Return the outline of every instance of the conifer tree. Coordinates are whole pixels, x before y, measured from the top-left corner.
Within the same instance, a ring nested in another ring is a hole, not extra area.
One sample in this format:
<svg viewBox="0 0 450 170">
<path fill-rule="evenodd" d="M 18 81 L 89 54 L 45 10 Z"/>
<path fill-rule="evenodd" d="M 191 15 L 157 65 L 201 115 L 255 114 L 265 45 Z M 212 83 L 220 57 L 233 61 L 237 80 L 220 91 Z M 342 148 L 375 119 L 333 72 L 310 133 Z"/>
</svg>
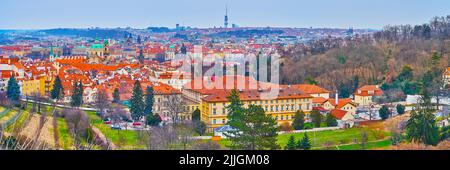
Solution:
<svg viewBox="0 0 450 170">
<path fill-rule="evenodd" d="M 58 100 L 61 99 L 64 93 L 64 90 L 60 79 L 57 75 L 55 81 L 53 85 L 53 89 L 51 91 L 51 98 L 54 99 Z"/>
<path fill-rule="evenodd" d="M 308 133 L 305 133 L 303 138 L 300 141 L 299 139 L 298 145 L 297 143 L 299 149 L 306 150 L 310 150 L 311 148 L 311 143 L 309 138 L 307 134 Z"/>
<path fill-rule="evenodd" d="M 153 88 L 154 87 L 148 86 L 146 90 L 145 100 L 145 104 L 144 113 L 146 115 L 153 115 L 154 96 L 154 93 Z"/>
<path fill-rule="evenodd" d="M 285 145 L 285 150 L 295 150 L 297 147 L 295 142 L 295 138 L 294 135 L 291 135 L 286 146 Z"/>
<path fill-rule="evenodd" d="M 120 93 L 118 88 L 115 88 L 114 92 L 113 93 L 113 103 L 119 103 L 120 101 Z"/>
<path fill-rule="evenodd" d="M 9 80 L 8 82 L 7 91 L 7 97 L 10 101 L 14 103 L 18 103 L 20 98 L 20 86 L 18 84 L 17 80 L 15 78 L 14 73 Z"/>
<path fill-rule="evenodd" d="M 72 95 L 71 98 L 71 106 L 74 107 L 80 107 L 83 103 L 83 91 L 84 93 L 82 82 L 78 82 L 74 84 L 73 89 Z"/>
<path fill-rule="evenodd" d="M 130 105 L 131 103 L 130 109 L 131 115 L 134 121 L 138 121 L 141 120 L 144 115 L 144 107 L 145 107 L 143 99 L 143 93 L 140 82 L 139 80 L 136 80 L 134 86 L 132 96 L 130 100 Z"/>
<path fill-rule="evenodd" d="M 278 127 L 276 121 L 272 117 L 265 114 L 264 110 L 259 106 L 251 105 L 247 108 L 243 108 L 243 105 L 239 97 L 239 93 L 237 90 L 233 90 L 228 98 L 231 104 L 226 107 L 229 112 L 228 117 L 228 124 L 235 130 L 233 130 L 224 134 L 230 139 L 231 143 L 230 148 L 233 149 L 257 150 L 272 149 L 279 149 L 279 146 L 276 141 Z"/>
<path fill-rule="evenodd" d="M 314 110 L 310 112 L 311 116 L 312 122 L 314 125 L 314 127 L 319 128 L 321 124 L 322 120 L 322 115 L 318 110 Z"/>
<path fill-rule="evenodd" d="M 300 111 L 297 111 L 294 117 L 294 119 L 292 123 L 292 127 L 296 130 L 302 130 L 304 126 L 305 120 L 305 115 L 303 111 L 299 110 Z"/>
</svg>

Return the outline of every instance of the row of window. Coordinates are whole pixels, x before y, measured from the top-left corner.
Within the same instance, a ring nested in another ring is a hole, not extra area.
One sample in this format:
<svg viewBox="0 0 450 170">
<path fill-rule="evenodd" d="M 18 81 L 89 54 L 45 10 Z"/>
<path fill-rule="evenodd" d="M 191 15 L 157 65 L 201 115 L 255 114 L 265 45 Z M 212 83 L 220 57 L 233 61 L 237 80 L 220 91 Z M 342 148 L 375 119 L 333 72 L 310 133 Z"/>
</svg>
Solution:
<svg viewBox="0 0 450 170">
<path fill-rule="evenodd" d="M 272 104 L 277 103 L 275 104 L 281 103 L 285 103 L 289 104 L 290 103 L 294 103 L 294 100 L 296 99 L 287 99 L 283 100 L 266 100 L 254 101 L 244 102 L 244 104 L 256 104 L 254 105 L 261 104 L 259 105 L 266 104 L 270 104 L 268 103 Z M 309 102 L 309 99 L 299 99 L 301 103 L 302 102 Z M 226 103 L 222 103 L 223 106 L 226 106 Z M 216 106 L 216 103 L 213 103 L 213 106 Z"/>
<path fill-rule="evenodd" d="M 298 105 L 296 108 L 294 105 L 286 106 L 270 106 L 270 111 L 268 106 L 263 107 L 264 111 L 269 112 L 269 111 L 271 112 L 288 111 L 305 110 L 310 110 L 310 104 L 306 104 L 306 108 L 302 105 Z M 212 114 L 215 115 L 217 115 L 217 109 L 215 108 L 212 109 Z M 222 110 L 222 115 L 226 115 L 226 110 L 224 107 Z"/>
<path fill-rule="evenodd" d="M 280 115 L 274 116 L 274 119 L 277 121 L 282 120 L 280 121 L 285 120 L 292 120 L 294 119 L 294 115 L 293 114 L 291 115 L 284 115 L 278 116 Z M 212 119 L 212 122 L 210 122 L 214 125 L 215 124 L 226 124 L 226 119 L 221 119 L 221 122 L 220 119 Z M 309 119 L 309 115 L 306 115 L 306 119 Z"/>
</svg>

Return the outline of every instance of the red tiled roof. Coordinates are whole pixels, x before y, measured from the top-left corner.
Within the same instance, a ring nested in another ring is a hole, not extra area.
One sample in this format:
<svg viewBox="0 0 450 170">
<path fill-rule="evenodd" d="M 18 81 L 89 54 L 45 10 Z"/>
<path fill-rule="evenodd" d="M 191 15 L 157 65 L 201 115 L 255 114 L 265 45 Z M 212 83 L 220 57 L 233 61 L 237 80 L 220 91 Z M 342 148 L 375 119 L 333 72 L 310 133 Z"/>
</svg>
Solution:
<svg viewBox="0 0 450 170">
<path fill-rule="evenodd" d="M 362 96 L 380 96 L 384 93 L 383 92 L 377 85 L 366 85 L 358 89 L 357 90 L 355 94 L 355 95 Z M 370 92 L 372 93 L 369 93 Z"/>
<path fill-rule="evenodd" d="M 341 119 L 347 114 L 347 111 L 342 110 L 338 109 L 334 109 L 330 111 L 330 112 L 335 118 L 340 120 Z"/>
<path fill-rule="evenodd" d="M 304 84 L 299 84 L 295 85 L 292 85 L 293 88 L 297 88 L 302 91 L 308 94 L 312 94 L 325 93 L 330 93 L 330 91 L 316 85 Z"/>
<path fill-rule="evenodd" d="M 193 80 L 187 83 L 182 87 L 185 89 L 189 89 L 205 95 L 210 94 L 217 93 L 215 92 L 219 91 L 236 89 L 249 90 L 268 89 L 272 87 L 277 89 L 278 85 L 274 85 L 267 83 L 259 82 L 254 79 L 250 77 L 240 76 L 226 76 L 216 77 L 200 77 Z"/>
<path fill-rule="evenodd" d="M 322 97 L 316 97 L 314 98 L 313 98 L 312 102 L 315 103 L 321 104 L 327 101 L 328 100 Z"/>
<path fill-rule="evenodd" d="M 298 90 L 298 89 L 291 88 L 289 89 L 284 89 L 280 90 L 277 96 L 274 97 L 277 99 L 291 99 L 308 98 L 312 98 L 312 96 L 308 94 L 306 94 Z M 265 93 L 269 93 L 270 89 L 266 90 L 244 90 L 239 92 L 240 96 L 241 101 L 251 101 L 266 100 L 262 94 Z M 212 94 L 203 98 L 202 99 L 202 100 L 210 102 L 226 102 L 228 101 L 227 97 L 231 94 L 231 90 L 217 90 Z"/>
</svg>

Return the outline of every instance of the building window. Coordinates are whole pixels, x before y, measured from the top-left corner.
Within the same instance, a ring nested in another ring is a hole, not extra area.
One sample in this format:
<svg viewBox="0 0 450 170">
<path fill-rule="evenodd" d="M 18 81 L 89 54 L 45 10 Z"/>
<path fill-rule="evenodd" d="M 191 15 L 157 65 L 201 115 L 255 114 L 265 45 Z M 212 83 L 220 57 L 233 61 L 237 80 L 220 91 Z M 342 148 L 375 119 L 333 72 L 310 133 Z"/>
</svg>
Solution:
<svg viewBox="0 0 450 170">
<path fill-rule="evenodd" d="M 216 114 L 217 109 L 215 108 L 213 108 L 213 115 L 217 115 Z"/>
<path fill-rule="evenodd" d="M 213 119 L 212 124 L 216 124 L 216 119 Z"/>
<path fill-rule="evenodd" d="M 225 124 L 226 124 L 226 120 L 224 119 L 222 119 L 222 123 Z"/>
<path fill-rule="evenodd" d="M 284 115 L 282 115 L 281 118 L 281 120 L 284 120 Z"/>
</svg>

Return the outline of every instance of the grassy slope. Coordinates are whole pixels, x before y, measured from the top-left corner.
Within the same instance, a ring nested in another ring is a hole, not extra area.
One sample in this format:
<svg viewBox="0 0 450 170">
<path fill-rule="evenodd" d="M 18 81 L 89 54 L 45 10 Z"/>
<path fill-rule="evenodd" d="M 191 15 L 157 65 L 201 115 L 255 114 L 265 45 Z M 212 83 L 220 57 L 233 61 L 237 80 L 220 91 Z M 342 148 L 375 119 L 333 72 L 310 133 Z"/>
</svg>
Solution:
<svg viewBox="0 0 450 170">
<path fill-rule="evenodd" d="M 321 149 L 326 142 L 331 142 L 335 145 L 347 145 L 340 149 L 342 150 L 346 150 L 354 148 L 361 146 L 357 144 L 353 145 L 354 140 L 357 139 L 359 143 L 361 139 L 361 134 L 362 128 L 353 128 L 351 129 L 327 131 L 315 132 L 309 132 L 307 133 L 311 141 L 313 148 Z M 304 137 L 304 133 L 298 133 L 294 134 L 283 134 L 277 136 L 278 142 L 277 142 L 283 149 L 286 145 L 290 136 L 294 135 L 296 141 Z M 369 130 L 367 130 L 368 138 L 368 145 L 380 145 L 384 146 L 388 144 L 385 143 L 379 143 L 373 144 L 369 141 L 375 141 L 377 140 L 374 134 Z M 223 146 L 229 145 L 229 140 L 222 140 L 218 142 Z M 386 132 L 383 134 L 387 137 L 391 135 Z"/>
<path fill-rule="evenodd" d="M 58 126 L 58 130 L 59 136 L 60 147 L 65 150 L 69 150 L 73 148 L 73 140 L 70 134 L 69 129 L 67 125 L 67 124 L 63 118 L 58 118 L 57 122 Z"/>
<path fill-rule="evenodd" d="M 119 146 L 121 145 L 122 150 L 123 149 L 139 149 L 145 147 L 141 144 L 139 144 L 138 135 L 136 131 L 126 130 L 115 130 L 111 129 L 109 125 L 104 124 L 101 118 L 93 111 L 88 111 L 85 113 L 87 113 L 90 119 L 92 125 L 99 129 L 105 136 L 115 144 Z"/>
</svg>

